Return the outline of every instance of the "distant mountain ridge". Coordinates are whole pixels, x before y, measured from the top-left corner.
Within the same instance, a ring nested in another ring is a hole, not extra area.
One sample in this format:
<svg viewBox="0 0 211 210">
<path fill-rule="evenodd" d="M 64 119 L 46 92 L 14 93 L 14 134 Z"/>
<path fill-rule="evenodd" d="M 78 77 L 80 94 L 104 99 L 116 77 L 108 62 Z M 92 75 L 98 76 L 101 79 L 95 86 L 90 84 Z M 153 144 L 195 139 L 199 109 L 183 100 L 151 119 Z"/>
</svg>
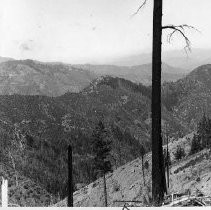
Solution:
<svg viewBox="0 0 211 210">
<path fill-rule="evenodd" d="M 16 60 L 15 59 L 7 57 L 1 57 L 0 55 L 0 63 L 12 60 Z"/>
<path fill-rule="evenodd" d="M 78 92 L 88 85 L 92 80 L 96 78 L 95 74 L 89 71 L 84 71 L 67 64 L 57 63 L 46 63 L 30 60 L 11 60 L 0 63 L 0 94 L 3 95 L 21 94 L 22 95 L 37 95 L 58 96 L 63 94 L 67 92 Z"/>
<path fill-rule="evenodd" d="M 182 68 L 186 71 L 184 73 L 190 72 L 197 67 L 207 63 L 211 63 L 211 49 L 201 49 L 193 48 L 191 51 L 186 53 L 184 50 L 185 49 L 177 50 L 163 51 L 162 54 L 162 61 L 168 64 L 177 68 Z M 124 57 L 116 58 L 109 62 L 108 63 L 112 65 L 129 66 L 140 65 L 153 62 L 152 61 L 152 57 L 151 53 L 142 53 L 138 54 L 130 55 Z"/>
<path fill-rule="evenodd" d="M 131 81 L 137 83 L 141 83 L 145 85 L 151 85 L 152 76 L 152 66 L 151 62 L 146 64 L 135 66 L 125 66 L 105 65 L 93 65 L 89 64 L 79 65 L 73 65 L 78 68 L 85 69 L 93 72 L 98 75 L 102 76 L 104 75 L 108 75 L 116 77 L 120 77 Z M 175 68 L 167 64 L 163 63 L 162 68 L 162 82 L 175 81 L 185 76 L 185 70 L 181 68 Z"/>
<path fill-rule="evenodd" d="M 146 64 L 138 66 L 130 66 L 132 67 L 125 66 L 103 65 L 76 65 L 66 64 L 59 62 L 41 62 L 33 60 L 17 60 L 6 58 L 2 58 L 2 64 L 0 58 L 0 95 L 10 95 L 14 94 L 29 95 L 34 95 L 59 96 L 64 94 L 67 92 L 78 92 L 89 85 L 93 80 L 100 76 L 110 75 L 111 76 L 123 78 L 129 80 L 138 84 L 141 83 L 145 85 L 151 85 L 151 74 L 152 64 Z M 163 63 L 162 82 L 175 81 L 184 77 L 184 70 L 180 68 L 175 68 Z"/>
</svg>

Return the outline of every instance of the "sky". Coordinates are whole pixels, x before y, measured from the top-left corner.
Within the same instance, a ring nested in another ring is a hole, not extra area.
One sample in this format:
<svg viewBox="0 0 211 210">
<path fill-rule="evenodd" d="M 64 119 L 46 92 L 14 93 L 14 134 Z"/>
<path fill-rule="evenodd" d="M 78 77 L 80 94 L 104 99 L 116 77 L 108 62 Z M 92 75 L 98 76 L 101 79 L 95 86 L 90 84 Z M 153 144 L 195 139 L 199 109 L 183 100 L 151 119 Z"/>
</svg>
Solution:
<svg viewBox="0 0 211 210">
<path fill-rule="evenodd" d="M 152 28 L 153 0 L 148 0 L 147 4 L 140 11 L 137 15 L 133 16 L 132 15 L 143 1 L 141 0 L 0 0 L 0 56 L 7 57 L 12 57 L 16 59 L 33 59 L 45 61 L 59 61 L 73 63 L 85 63 L 106 62 L 110 59 L 130 55 L 150 52 L 152 44 Z M 211 48 L 211 17 L 210 13 L 211 9 L 211 0 L 163 0 L 163 25 L 168 24 L 187 24 L 192 25 L 201 31 L 200 33 L 193 30 L 186 32 L 192 43 L 192 48 Z M 177 34 L 170 45 L 166 40 L 168 31 L 163 32 L 163 50 L 179 49 L 184 47 L 184 40 Z"/>
</svg>

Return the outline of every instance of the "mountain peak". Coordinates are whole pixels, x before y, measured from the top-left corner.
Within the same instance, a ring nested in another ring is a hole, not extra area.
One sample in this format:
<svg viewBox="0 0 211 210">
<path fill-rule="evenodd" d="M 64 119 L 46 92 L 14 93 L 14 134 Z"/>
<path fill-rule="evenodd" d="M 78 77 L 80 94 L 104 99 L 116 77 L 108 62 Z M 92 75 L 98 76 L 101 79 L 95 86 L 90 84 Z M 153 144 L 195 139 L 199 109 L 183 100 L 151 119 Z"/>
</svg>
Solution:
<svg viewBox="0 0 211 210">
<path fill-rule="evenodd" d="M 202 65 L 198 67 L 194 70 L 192 71 L 204 72 L 211 71 L 211 64 L 204 64 L 206 65 Z"/>
<path fill-rule="evenodd" d="M 197 80 L 206 84 L 207 84 L 208 81 L 210 84 L 211 76 L 211 64 L 205 64 L 207 65 L 202 65 L 193 70 L 188 76 L 189 78 Z"/>
</svg>

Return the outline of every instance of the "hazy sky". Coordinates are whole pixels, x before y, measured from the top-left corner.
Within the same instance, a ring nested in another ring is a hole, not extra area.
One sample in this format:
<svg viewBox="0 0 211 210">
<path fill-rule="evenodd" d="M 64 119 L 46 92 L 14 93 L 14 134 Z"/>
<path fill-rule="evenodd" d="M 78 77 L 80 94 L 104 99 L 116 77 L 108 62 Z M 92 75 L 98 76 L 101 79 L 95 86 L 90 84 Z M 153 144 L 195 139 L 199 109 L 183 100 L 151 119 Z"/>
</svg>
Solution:
<svg viewBox="0 0 211 210">
<path fill-rule="evenodd" d="M 74 63 L 78 63 L 102 61 L 115 57 L 146 52 L 150 51 L 152 43 L 152 4 L 153 0 L 148 0 L 148 4 L 135 16 L 132 19 L 131 16 L 142 2 L 142 0 L 0 0 L 0 55 L 22 59 L 29 58 L 50 61 L 62 61 Z M 194 48 L 211 48 L 211 0 L 163 0 L 164 7 L 163 10 L 163 24 L 181 24 L 186 23 L 197 27 L 202 33 L 193 32 L 188 34 Z M 163 50 L 167 50 L 177 48 L 182 48 L 184 44 L 183 40 L 175 37 L 174 42 L 170 45 L 166 43 L 166 37 L 164 33 L 163 40 Z"/>
</svg>

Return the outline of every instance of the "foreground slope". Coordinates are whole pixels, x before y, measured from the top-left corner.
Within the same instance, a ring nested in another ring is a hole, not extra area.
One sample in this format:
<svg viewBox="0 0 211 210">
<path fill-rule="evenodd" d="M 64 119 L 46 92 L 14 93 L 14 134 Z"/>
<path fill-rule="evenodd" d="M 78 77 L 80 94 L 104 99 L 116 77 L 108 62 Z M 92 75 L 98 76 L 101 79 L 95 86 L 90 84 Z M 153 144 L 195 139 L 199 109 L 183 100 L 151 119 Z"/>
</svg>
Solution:
<svg viewBox="0 0 211 210">
<path fill-rule="evenodd" d="M 147 153 L 143 160 L 149 162 L 150 166 L 147 170 L 145 167 L 145 178 L 146 186 L 144 186 L 141 164 L 141 159 L 137 159 L 115 170 L 113 173 L 107 174 L 106 178 L 108 194 L 108 202 L 109 206 L 123 206 L 124 202 L 116 202 L 119 201 L 140 201 L 139 205 L 147 205 L 150 200 L 151 194 L 151 153 Z M 205 195 L 211 196 L 211 193 L 209 189 L 211 184 L 211 173 L 210 150 L 204 150 L 194 155 L 187 156 L 180 161 L 175 161 L 172 156 L 173 163 L 170 169 L 170 184 L 169 193 L 185 193 L 189 189 L 192 195 L 196 194 L 199 191 Z M 103 186 L 102 179 L 99 179 L 89 185 L 74 193 L 74 206 L 104 206 Z M 192 134 L 187 136 L 187 138 L 179 139 L 178 141 L 170 143 L 169 147 L 171 155 L 175 152 L 177 145 L 179 145 L 186 148 L 186 155 L 190 149 L 190 140 L 193 136 Z M 66 199 L 56 204 L 56 206 L 66 206 Z"/>
</svg>

